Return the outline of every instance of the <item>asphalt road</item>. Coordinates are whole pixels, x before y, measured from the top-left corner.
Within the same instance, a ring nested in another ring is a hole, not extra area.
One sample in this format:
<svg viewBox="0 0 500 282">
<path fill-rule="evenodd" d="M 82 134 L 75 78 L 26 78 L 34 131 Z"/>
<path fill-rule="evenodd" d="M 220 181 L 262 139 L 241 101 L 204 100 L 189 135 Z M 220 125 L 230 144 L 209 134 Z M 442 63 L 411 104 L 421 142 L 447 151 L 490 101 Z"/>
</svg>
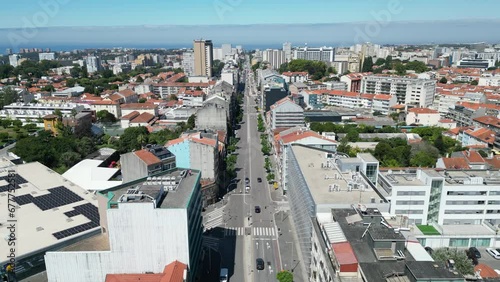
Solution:
<svg viewBox="0 0 500 282">
<path fill-rule="evenodd" d="M 276 272 L 281 270 L 281 259 L 279 253 L 279 246 L 277 241 L 278 233 L 274 220 L 275 206 L 271 198 L 270 191 L 271 187 L 266 181 L 266 176 L 264 168 L 264 157 L 261 152 L 260 135 L 257 131 L 257 114 L 254 101 L 256 93 L 252 74 L 247 76 L 244 103 L 244 118 L 238 133 L 240 140 L 238 145 L 237 180 L 236 188 L 227 198 L 227 203 L 224 208 L 223 213 L 224 236 L 220 246 L 222 257 L 221 266 L 229 269 L 230 281 L 276 281 Z M 257 270 L 255 261 L 259 258 L 263 259 L 265 263 L 265 270 Z M 245 178 L 250 180 L 250 191 L 245 191 Z M 261 212 L 256 214 L 255 207 L 260 206 Z M 258 182 L 256 178 L 261 178 L 263 182 Z M 246 69 L 250 68 L 247 64 Z"/>
</svg>

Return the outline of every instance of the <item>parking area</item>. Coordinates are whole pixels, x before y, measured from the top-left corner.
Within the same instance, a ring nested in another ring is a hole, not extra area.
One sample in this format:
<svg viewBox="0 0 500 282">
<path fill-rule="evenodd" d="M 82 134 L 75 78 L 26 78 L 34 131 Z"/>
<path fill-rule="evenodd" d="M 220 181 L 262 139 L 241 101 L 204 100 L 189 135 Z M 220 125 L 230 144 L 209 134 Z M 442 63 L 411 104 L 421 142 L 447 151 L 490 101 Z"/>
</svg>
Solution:
<svg viewBox="0 0 500 282">
<path fill-rule="evenodd" d="M 500 259 L 498 260 L 494 258 L 488 253 L 486 252 L 486 248 L 477 248 L 481 254 L 481 258 L 477 260 L 480 262 L 478 263 L 482 263 L 487 265 L 494 269 L 499 269 L 500 271 Z"/>
</svg>

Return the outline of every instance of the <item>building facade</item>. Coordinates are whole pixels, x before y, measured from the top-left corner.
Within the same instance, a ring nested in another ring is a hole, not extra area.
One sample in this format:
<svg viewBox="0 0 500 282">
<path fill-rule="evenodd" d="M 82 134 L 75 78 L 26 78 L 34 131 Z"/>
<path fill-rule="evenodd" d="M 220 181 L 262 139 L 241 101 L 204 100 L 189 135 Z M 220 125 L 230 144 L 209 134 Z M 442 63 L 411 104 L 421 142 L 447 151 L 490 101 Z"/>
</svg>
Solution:
<svg viewBox="0 0 500 282">
<path fill-rule="evenodd" d="M 197 76 L 212 77 L 213 57 L 213 45 L 211 40 L 194 40 L 194 75 Z"/>
<path fill-rule="evenodd" d="M 335 61 L 335 49 L 332 47 L 309 47 L 305 46 L 307 47 L 300 47 L 295 49 L 294 52 L 293 59 L 303 59 L 307 60 L 327 62 L 331 62 Z"/>
<path fill-rule="evenodd" d="M 141 150 L 124 154 L 120 156 L 120 162 L 123 178 L 123 182 L 126 183 L 152 175 L 164 171 L 170 170 L 176 168 L 176 161 L 175 156 L 165 147 L 155 145 L 153 146 L 148 145 L 149 147 Z"/>
</svg>

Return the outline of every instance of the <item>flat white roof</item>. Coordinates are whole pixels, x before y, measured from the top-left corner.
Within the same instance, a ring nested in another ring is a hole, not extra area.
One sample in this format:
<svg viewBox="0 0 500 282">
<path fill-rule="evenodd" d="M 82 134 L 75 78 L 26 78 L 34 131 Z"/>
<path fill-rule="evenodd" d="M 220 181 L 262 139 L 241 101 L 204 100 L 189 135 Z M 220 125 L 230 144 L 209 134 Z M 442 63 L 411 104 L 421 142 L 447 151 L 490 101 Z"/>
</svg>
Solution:
<svg viewBox="0 0 500 282">
<path fill-rule="evenodd" d="M 408 241 L 406 247 L 408 251 L 413 257 L 416 261 L 434 261 L 432 258 L 425 249 L 419 242 L 414 242 Z"/>
<path fill-rule="evenodd" d="M 11 169 L 17 170 L 17 182 L 19 186 L 15 193 L 16 199 L 16 206 L 15 217 L 17 221 L 17 245 L 16 254 L 18 259 L 41 252 L 58 244 L 63 247 L 66 241 L 77 238 L 82 235 L 99 231 L 99 219 L 96 196 L 86 191 L 40 163 L 35 162 L 11 167 Z M 0 210 L 4 211 L 0 213 L 0 236 L 5 239 L 9 236 L 8 224 L 7 220 L 11 219 L 6 212 L 8 208 L 7 192 L 5 188 L 7 184 L 7 169 L 3 168 L 0 171 Z M 5 242 L 0 245 L 0 254 L 7 254 L 9 246 Z M 3 256 L 2 261 L 7 260 Z"/>
<path fill-rule="evenodd" d="M 100 160 L 85 159 L 81 161 L 72 167 L 61 176 L 81 187 L 86 190 L 91 190 L 98 191 L 108 189 L 122 184 L 122 181 L 112 181 L 108 180 L 120 170 L 117 168 L 97 167 L 104 161 Z"/>
<path fill-rule="evenodd" d="M 310 192 L 316 204 L 320 205 L 324 204 L 329 205 L 341 205 L 362 204 L 371 204 L 371 198 L 375 198 L 375 202 L 379 203 L 380 196 L 367 185 L 364 185 L 364 189 L 360 189 L 348 191 L 348 183 L 352 178 L 353 173 L 341 173 L 336 167 L 326 169 L 321 166 L 327 163 L 326 153 L 317 149 L 293 144 L 292 148 L 300 168 L 310 190 Z M 329 189 L 337 184 L 339 191 Z"/>
</svg>

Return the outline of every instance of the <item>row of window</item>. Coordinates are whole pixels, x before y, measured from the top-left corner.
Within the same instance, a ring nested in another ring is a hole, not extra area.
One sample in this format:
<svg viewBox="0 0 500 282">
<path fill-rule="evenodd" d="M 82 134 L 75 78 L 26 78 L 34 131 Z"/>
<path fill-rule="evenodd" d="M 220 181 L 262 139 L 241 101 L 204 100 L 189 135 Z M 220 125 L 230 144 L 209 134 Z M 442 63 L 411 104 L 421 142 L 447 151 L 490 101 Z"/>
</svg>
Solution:
<svg viewBox="0 0 500 282">
<path fill-rule="evenodd" d="M 424 205 L 424 201 L 423 200 L 420 200 L 416 201 L 396 201 L 396 205 Z"/>
</svg>

